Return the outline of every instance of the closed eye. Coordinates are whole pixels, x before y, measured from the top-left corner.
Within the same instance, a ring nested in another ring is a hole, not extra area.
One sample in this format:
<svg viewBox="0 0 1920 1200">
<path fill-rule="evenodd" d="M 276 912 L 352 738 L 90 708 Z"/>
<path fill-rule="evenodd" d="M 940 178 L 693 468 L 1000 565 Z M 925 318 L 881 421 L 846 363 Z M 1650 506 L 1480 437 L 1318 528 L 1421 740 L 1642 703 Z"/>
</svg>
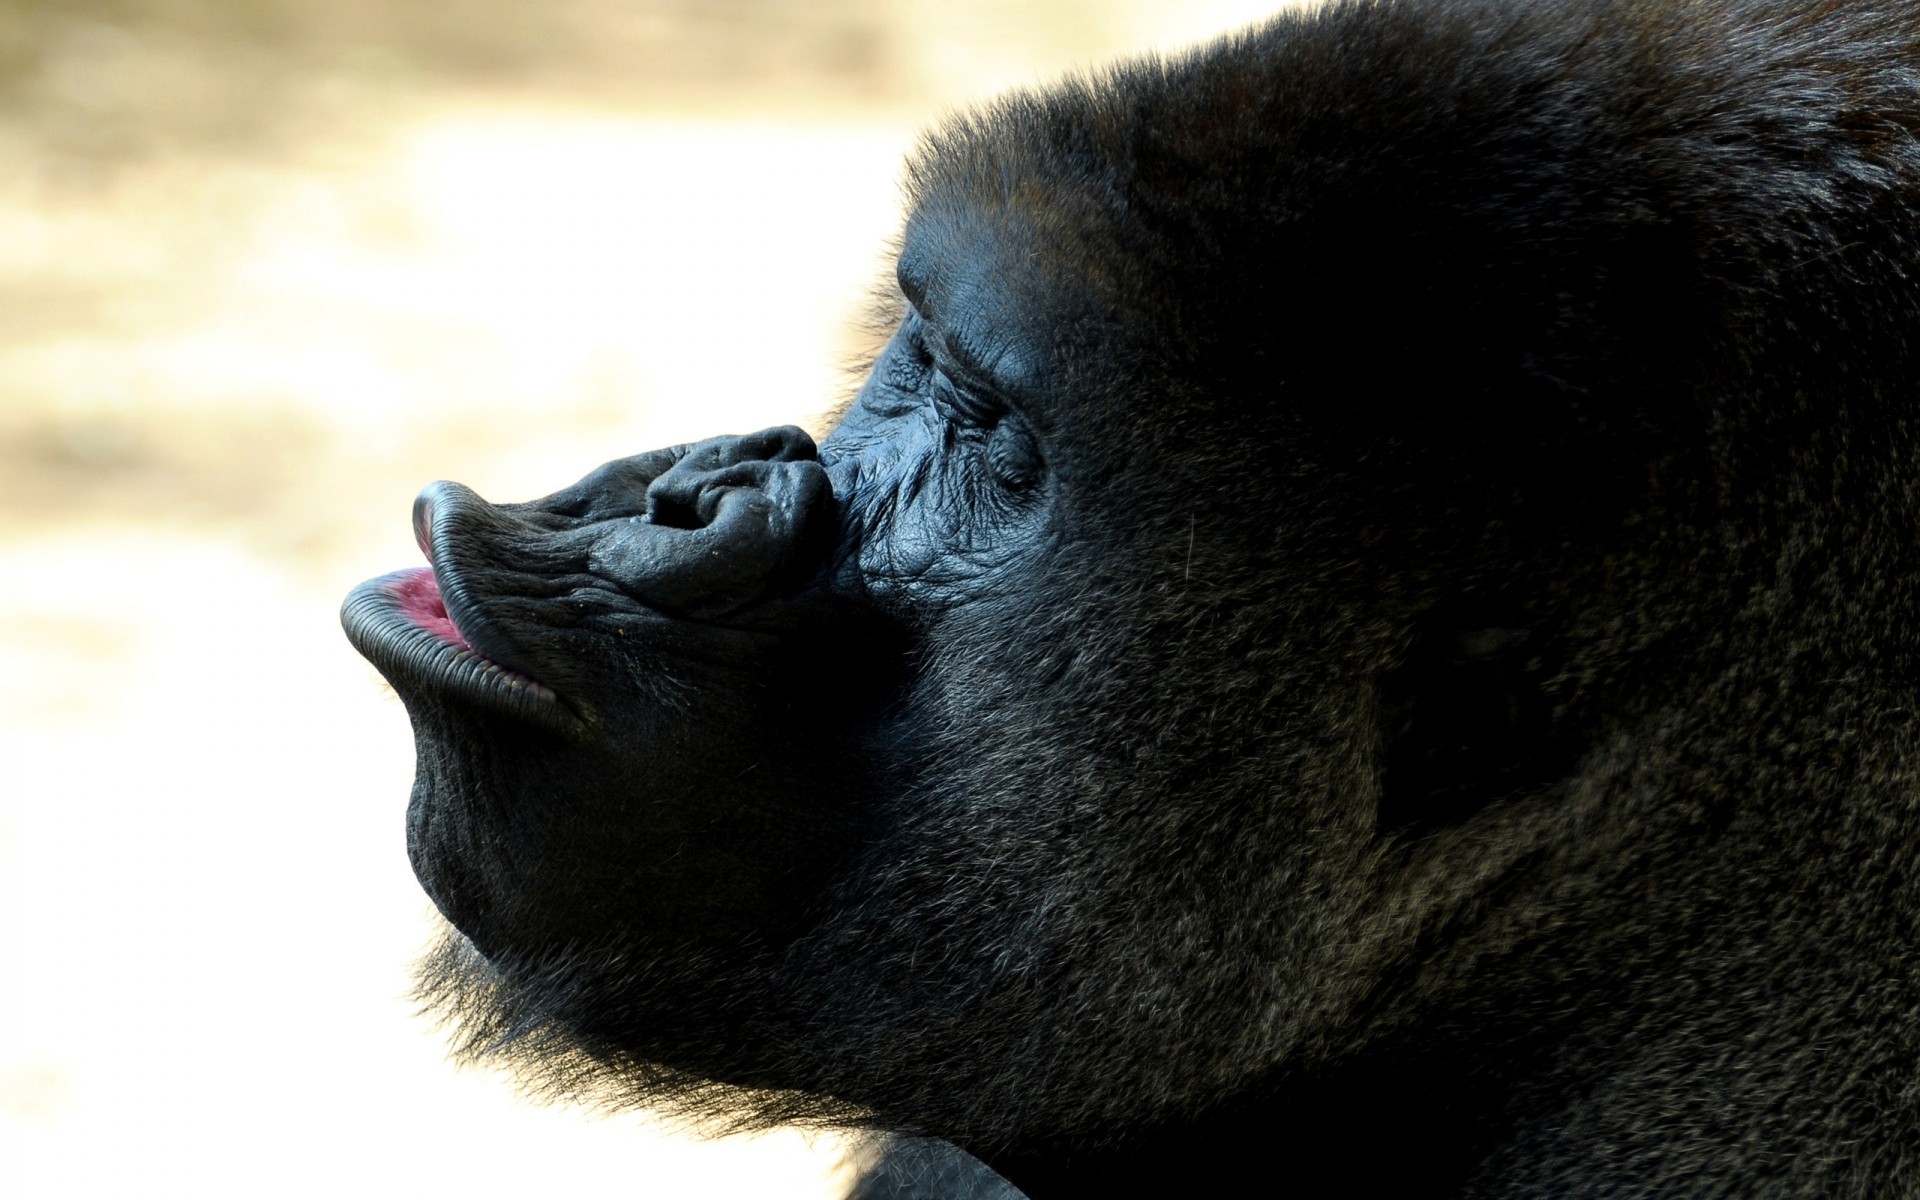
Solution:
<svg viewBox="0 0 1920 1200">
<path fill-rule="evenodd" d="M 944 367 L 934 366 L 928 392 L 936 411 L 945 419 L 968 428 L 991 429 L 1005 413 L 1005 406 L 989 394 L 954 379 Z"/>
</svg>

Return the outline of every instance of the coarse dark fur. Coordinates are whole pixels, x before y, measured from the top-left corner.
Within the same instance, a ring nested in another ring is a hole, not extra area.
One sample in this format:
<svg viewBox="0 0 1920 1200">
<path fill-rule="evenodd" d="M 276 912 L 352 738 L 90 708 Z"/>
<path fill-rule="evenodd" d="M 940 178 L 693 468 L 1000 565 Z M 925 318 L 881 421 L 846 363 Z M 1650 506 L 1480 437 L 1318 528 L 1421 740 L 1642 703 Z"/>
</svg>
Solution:
<svg viewBox="0 0 1920 1200">
<path fill-rule="evenodd" d="M 762 1120 L 835 1121 L 946 1137 L 1036 1196 L 1209 1193 L 1337 1178 L 1344 1193 L 1449 1196 L 1890 1196 L 1920 1191 L 1920 813 L 1916 808 L 1920 481 L 1913 344 L 1920 322 L 1920 7 L 1907 0 L 1382 0 L 1291 15 L 1198 52 L 1010 98 L 934 134 L 916 159 L 900 271 L 909 311 L 860 395 L 820 449 L 790 430 L 628 459 L 532 506 L 490 506 L 458 488 L 430 492 L 420 518 L 449 612 L 477 658 L 434 659 L 370 587 L 349 603 L 349 626 L 407 700 L 421 747 L 409 842 L 423 882 L 460 932 L 424 967 L 422 989 L 474 1057 L 509 1061 L 555 1088 Z"/>
</svg>

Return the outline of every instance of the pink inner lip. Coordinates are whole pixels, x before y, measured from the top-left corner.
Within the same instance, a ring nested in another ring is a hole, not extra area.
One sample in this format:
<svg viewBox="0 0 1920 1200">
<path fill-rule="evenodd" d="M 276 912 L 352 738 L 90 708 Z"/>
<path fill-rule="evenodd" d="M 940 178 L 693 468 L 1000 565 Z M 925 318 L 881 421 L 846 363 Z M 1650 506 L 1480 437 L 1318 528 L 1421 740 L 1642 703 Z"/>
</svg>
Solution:
<svg viewBox="0 0 1920 1200">
<path fill-rule="evenodd" d="M 390 590 L 403 613 L 418 626 L 455 645 L 471 650 L 471 645 L 449 617 L 435 574 L 431 568 L 415 568 L 407 571 L 391 585 Z"/>
</svg>

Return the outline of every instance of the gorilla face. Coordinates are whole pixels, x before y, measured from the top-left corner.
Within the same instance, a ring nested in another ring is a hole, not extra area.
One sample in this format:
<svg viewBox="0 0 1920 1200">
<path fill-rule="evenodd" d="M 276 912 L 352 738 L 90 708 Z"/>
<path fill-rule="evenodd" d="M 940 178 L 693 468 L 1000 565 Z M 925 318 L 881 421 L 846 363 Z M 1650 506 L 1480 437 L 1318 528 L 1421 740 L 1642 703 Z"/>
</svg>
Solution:
<svg viewBox="0 0 1920 1200">
<path fill-rule="evenodd" d="M 930 321 L 924 278 L 903 280 L 918 298 L 825 452 L 793 428 L 670 448 L 607 464 L 567 490 L 528 504 L 492 505 L 456 483 L 432 484 L 414 506 L 415 534 L 430 565 L 367 583 L 347 603 L 348 632 L 406 696 L 421 740 L 420 775 L 410 813 L 410 851 L 421 879 L 449 919 L 489 953 L 509 954 L 670 935 L 784 941 L 880 816 L 876 776 L 900 770 L 899 710 L 911 685 L 903 658 L 936 653 L 942 618 L 1035 590 L 1048 544 L 1053 479 L 1027 401 L 1041 390 L 980 296 L 991 261 L 978 258 L 944 273 L 939 303 L 954 319 Z M 973 344 L 995 346 L 992 368 L 972 356 Z"/>
<path fill-rule="evenodd" d="M 1175 1036 L 1182 989 L 1212 973 L 1253 1012 L 1309 984 L 1305 971 L 1256 978 L 1229 943 L 1247 941 L 1269 963 L 1321 953 L 1329 907 L 1298 893 L 1365 873 L 1357 691 L 1346 617 L 1289 591 L 1258 564 L 1285 559 L 1322 573 L 1332 536 L 1307 501 L 1276 523 L 1285 474 L 1303 494 L 1329 484 L 1262 441 L 1232 436 L 1267 422 L 1193 403 L 1170 429 L 1169 398 L 1200 388 L 1165 351 L 1147 280 L 1090 281 L 1082 255 L 1108 254 L 1116 232 L 1096 213 L 1064 227 L 1078 181 L 1054 182 L 1032 165 L 1048 236 L 1006 194 L 946 186 L 913 214 L 899 264 L 903 316 L 865 384 L 819 452 L 797 429 L 721 438 L 610 463 L 570 488 L 530 504 L 492 505 L 457 484 L 432 484 L 415 504 L 414 527 L 430 566 L 366 583 L 346 603 L 347 631 L 408 702 L 421 752 L 408 829 L 415 871 L 450 922 L 508 974 L 562 971 L 591 1000 L 560 1019 L 629 1047 L 636 1038 L 680 1067 L 731 1082 L 810 1086 L 871 1105 L 856 1083 L 814 1078 L 822 1066 L 904 1056 L 899 1023 L 945 1027 L 911 1039 L 931 1060 L 1030 1020 L 1034 1004 L 1110 1010 L 1083 1040 L 1066 1025 L 1035 1049 L 1061 1076 L 1152 1077 L 1152 1090 L 1192 1068 L 1152 1060 L 1122 1073 L 1112 1060 Z M 584 976 L 627 978 L 639 960 L 710 999 L 712 1009 L 655 1011 L 631 993 L 616 1006 Z M 763 1061 L 826 1029 L 852 992 L 868 1015 L 833 1055 L 803 1048 L 807 1078 L 765 1076 Z M 683 1043 L 723 1011 L 730 1046 L 689 1058 Z M 1179 915 L 1163 946 L 1137 933 L 1143 909 Z M 1253 902 L 1275 910 L 1261 930 L 1241 930 L 1234 909 Z M 1314 781 L 1274 796 L 1276 782 L 1303 771 Z M 1276 836 L 1235 849 L 1234 838 L 1269 826 Z"/>
<path fill-rule="evenodd" d="M 1864 46 L 1920 45 L 1908 10 L 1762 21 L 1767 5 L 1460 3 L 1338 5 L 1185 58 L 1009 101 L 934 138 L 914 165 L 894 335 L 823 445 L 787 428 L 620 459 L 540 502 L 495 506 L 452 483 L 429 486 L 413 515 L 429 566 L 366 583 L 346 603 L 347 632 L 406 701 L 420 748 L 408 843 L 421 882 L 461 936 L 427 965 L 426 995 L 462 1022 L 465 1049 L 656 1099 L 919 1128 L 1032 1165 L 1130 1144 L 1135 1164 L 1217 1155 L 1191 1131 L 1259 1110 L 1311 1144 L 1383 1127 L 1414 1131 L 1435 1181 L 1579 1156 L 1577 1127 L 1612 1148 L 1708 1094 L 1707 1113 L 1792 1111 L 1713 1073 L 1746 1059 L 1714 1050 L 1772 1020 L 1758 998 L 1800 993 L 1799 942 L 1861 880 L 1849 788 L 1904 775 L 1826 759 L 1885 721 L 1859 664 L 1901 662 L 1889 564 L 1913 558 L 1908 489 L 1877 472 L 1914 440 L 1897 407 L 1920 303 L 1905 286 L 1913 239 L 1884 223 L 1920 204 L 1888 114 L 1915 107 Z M 1667 1177 L 1656 1155 L 1606 1160 L 1648 1187 Z"/>
</svg>

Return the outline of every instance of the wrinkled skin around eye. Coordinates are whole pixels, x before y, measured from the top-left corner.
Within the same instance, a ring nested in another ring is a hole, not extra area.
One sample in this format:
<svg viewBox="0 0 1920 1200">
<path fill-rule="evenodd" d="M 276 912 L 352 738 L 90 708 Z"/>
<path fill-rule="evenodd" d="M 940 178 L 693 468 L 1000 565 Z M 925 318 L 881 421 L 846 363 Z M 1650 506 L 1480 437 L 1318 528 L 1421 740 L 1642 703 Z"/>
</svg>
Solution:
<svg viewBox="0 0 1920 1200">
<path fill-rule="evenodd" d="M 877 600 L 944 607 L 976 597 L 998 570 L 1039 548 L 1046 520 L 1045 462 L 1023 417 L 995 402 L 957 401 L 941 393 L 956 386 L 927 356 L 921 318 L 911 314 L 889 343 L 855 401 L 820 451 L 849 525 L 841 544 L 858 547 L 851 573 Z"/>
</svg>

